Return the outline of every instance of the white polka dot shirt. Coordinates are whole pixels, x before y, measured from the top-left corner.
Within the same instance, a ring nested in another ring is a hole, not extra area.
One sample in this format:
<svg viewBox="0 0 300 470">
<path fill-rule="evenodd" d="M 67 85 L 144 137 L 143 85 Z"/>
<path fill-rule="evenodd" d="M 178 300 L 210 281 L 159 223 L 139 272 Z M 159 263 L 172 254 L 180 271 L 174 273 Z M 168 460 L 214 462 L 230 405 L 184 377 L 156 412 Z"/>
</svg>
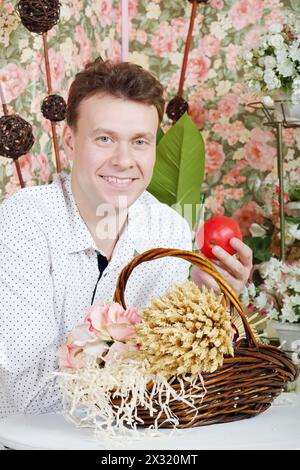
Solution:
<svg viewBox="0 0 300 470">
<path fill-rule="evenodd" d="M 86 309 L 90 306 L 94 289 L 99 276 L 96 245 L 78 209 L 72 193 L 70 175 L 63 173 L 54 176 L 52 184 L 21 189 L 0 206 L 0 418 L 16 413 L 43 413 L 61 410 L 62 396 L 57 382 L 50 374 L 57 369 L 56 351 L 66 339 L 69 332 L 84 319 Z M 186 221 L 170 207 L 161 203 L 146 190 L 129 209 L 127 225 L 116 245 L 111 259 L 98 284 L 94 301 L 112 301 L 118 275 L 124 266 L 137 254 L 154 247 L 165 247 L 192 250 L 190 229 Z M 189 272 L 189 263 L 181 259 L 169 257 L 141 264 L 132 273 L 126 288 L 126 303 L 128 307 L 140 307 L 149 305 L 152 296 L 161 295 L 173 283 L 187 279 Z"/>
</svg>

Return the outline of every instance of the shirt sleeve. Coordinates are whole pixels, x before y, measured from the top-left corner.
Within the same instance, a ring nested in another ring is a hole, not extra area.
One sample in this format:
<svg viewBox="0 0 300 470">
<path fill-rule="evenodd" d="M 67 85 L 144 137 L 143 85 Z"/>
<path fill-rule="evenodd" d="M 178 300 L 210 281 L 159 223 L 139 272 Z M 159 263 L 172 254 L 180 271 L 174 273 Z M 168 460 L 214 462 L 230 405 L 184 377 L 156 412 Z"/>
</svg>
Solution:
<svg viewBox="0 0 300 470">
<path fill-rule="evenodd" d="M 0 415 L 5 416 L 12 412 L 35 413 L 54 411 L 61 402 L 61 395 L 57 381 L 50 374 L 56 367 L 56 358 L 58 327 L 54 314 L 53 297 L 53 287 L 50 271 L 50 264 L 47 240 L 43 232 L 31 218 L 19 208 L 12 207 L 4 204 L 0 209 L 0 328 Z"/>
</svg>

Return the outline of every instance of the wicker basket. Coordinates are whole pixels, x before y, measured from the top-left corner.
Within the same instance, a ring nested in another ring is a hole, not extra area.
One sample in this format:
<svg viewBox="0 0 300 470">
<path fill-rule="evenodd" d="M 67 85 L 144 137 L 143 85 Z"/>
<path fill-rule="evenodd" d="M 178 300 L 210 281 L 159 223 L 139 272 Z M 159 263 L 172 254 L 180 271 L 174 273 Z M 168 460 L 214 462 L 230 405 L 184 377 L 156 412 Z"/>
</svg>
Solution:
<svg viewBox="0 0 300 470">
<path fill-rule="evenodd" d="M 123 269 L 118 278 L 113 301 L 120 303 L 126 309 L 124 294 L 127 282 L 133 269 L 141 263 L 169 256 L 179 257 L 202 269 L 215 279 L 224 295 L 223 302 L 229 301 L 231 314 L 236 310 L 241 317 L 247 338 L 237 341 L 234 345 L 234 357 L 225 357 L 223 365 L 213 373 L 206 373 L 202 374 L 207 392 L 203 400 L 195 397 L 194 404 L 198 411 L 179 401 L 174 401 L 169 406 L 179 419 L 179 423 L 177 427 L 184 428 L 235 421 L 252 417 L 268 409 L 273 401 L 283 390 L 285 384 L 296 379 L 299 371 L 289 358 L 281 351 L 275 347 L 268 345 L 258 344 L 246 318 L 239 300 L 236 294 L 218 272 L 213 264 L 201 255 L 188 251 L 173 249 L 158 248 L 149 250 L 137 256 Z M 138 407 L 138 417 L 143 419 L 145 427 L 153 424 L 156 416 L 151 416 L 144 408 Z M 164 427 L 171 427 L 171 424 L 163 423 L 165 415 L 158 422 Z M 175 381 L 171 385 L 176 389 L 180 388 L 179 382 Z M 191 386 L 187 381 L 186 390 Z M 114 400 L 115 406 L 119 403 Z"/>
</svg>

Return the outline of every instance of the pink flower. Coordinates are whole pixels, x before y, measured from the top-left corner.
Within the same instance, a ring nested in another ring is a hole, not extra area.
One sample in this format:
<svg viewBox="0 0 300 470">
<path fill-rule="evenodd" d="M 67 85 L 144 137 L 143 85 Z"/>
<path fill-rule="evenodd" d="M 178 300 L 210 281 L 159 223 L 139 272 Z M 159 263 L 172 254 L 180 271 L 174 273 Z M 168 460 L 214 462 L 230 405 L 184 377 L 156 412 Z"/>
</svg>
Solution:
<svg viewBox="0 0 300 470">
<path fill-rule="evenodd" d="M 120 42 L 114 39 L 111 39 L 109 43 L 109 44 L 107 52 L 107 57 L 113 62 L 119 61 L 121 58 L 121 47 Z"/>
<path fill-rule="evenodd" d="M 171 20 L 172 33 L 174 42 L 179 38 L 185 37 L 187 35 L 189 24 L 183 17 L 178 17 Z"/>
<path fill-rule="evenodd" d="M 92 56 L 92 48 L 90 39 L 86 36 L 85 32 L 81 26 L 80 25 L 76 25 L 76 36 L 75 34 L 76 40 L 80 46 L 80 52 L 79 52 L 82 64 L 82 65 L 86 65 L 90 60 Z"/>
<path fill-rule="evenodd" d="M 135 39 L 142 44 L 145 45 L 147 41 L 147 33 L 143 30 L 137 30 L 136 33 Z"/>
<path fill-rule="evenodd" d="M 50 174 L 50 171 L 49 162 L 45 154 L 41 153 L 43 154 L 39 154 L 36 158 L 40 168 L 39 178 L 44 182 L 48 182 Z"/>
<path fill-rule="evenodd" d="M 100 3 L 98 12 L 98 16 L 100 23 L 101 27 L 110 26 L 117 20 L 117 10 L 113 8 L 112 0 L 102 0 L 98 3 Z M 118 17 L 121 18 L 120 11 Z"/>
<path fill-rule="evenodd" d="M 116 341 L 110 348 L 107 354 L 104 358 L 105 362 L 108 363 L 112 363 L 117 360 L 122 356 L 122 352 L 127 351 L 133 351 L 138 350 L 138 346 L 126 344 Z"/>
<path fill-rule="evenodd" d="M 23 178 L 26 182 L 32 179 L 34 170 L 36 170 L 38 167 L 37 163 L 35 159 L 30 153 L 23 155 L 18 159 L 22 175 Z M 13 172 L 16 178 L 17 178 L 17 172 L 15 168 L 15 165 L 13 165 Z"/>
<path fill-rule="evenodd" d="M 86 315 L 84 321 L 86 323 L 89 325 L 89 331 L 96 336 L 101 338 L 104 340 L 112 340 L 106 328 L 105 320 L 105 316 L 108 312 L 110 305 L 99 302 L 86 309 Z"/>
<path fill-rule="evenodd" d="M 240 0 L 235 2 L 231 8 L 228 16 L 231 21 L 233 26 L 236 30 L 240 30 L 246 27 L 251 24 L 255 24 L 261 17 L 263 13 L 263 0 Z"/>
<path fill-rule="evenodd" d="M 163 57 L 167 56 L 173 49 L 172 29 L 168 22 L 164 21 L 160 23 L 159 28 L 154 34 L 151 43 L 151 45 L 154 51 L 158 56 Z"/>
<path fill-rule="evenodd" d="M 72 344 L 64 344 L 64 345 L 60 347 L 57 353 L 58 364 L 60 369 L 69 368 L 80 368 L 84 367 L 85 364 L 83 358 L 81 354 L 83 349 Z"/>
<path fill-rule="evenodd" d="M 239 48 L 238 46 L 231 44 L 229 44 L 225 51 L 226 55 L 226 63 L 229 70 L 235 70 L 237 65 L 238 52 Z"/>
<path fill-rule="evenodd" d="M 220 111 L 215 109 L 210 109 L 208 113 L 208 120 L 209 122 L 214 123 L 218 122 L 221 116 Z"/>
<path fill-rule="evenodd" d="M 220 42 L 214 35 L 210 34 L 204 36 L 200 41 L 199 47 L 199 51 L 209 57 L 212 57 L 219 54 L 220 48 Z"/>
<path fill-rule="evenodd" d="M 129 0 L 128 3 L 129 20 L 136 16 L 138 7 L 138 1 L 136 0 Z M 118 17 L 121 18 L 122 13 L 121 6 L 121 2 L 119 2 L 118 11 Z"/>
<path fill-rule="evenodd" d="M 194 50 L 190 55 L 187 71 L 186 80 L 186 86 L 192 86 L 199 85 L 199 82 L 205 81 L 207 79 L 209 70 L 211 64 L 211 60 L 202 53 L 200 54 L 198 50 Z"/>
<path fill-rule="evenodd" d="M 219 102 L 218 107 L 219 110 L 221 115 L 224 115 L 229 118 L 238 113 L 239 107 L 239 97 L 236 95 L 232 93 L 228 93 L 228 94 L 222 97 Z"/>
<path fill-rule="evenodd" d="M 35 56 L 32 62 L 28 65 L 27 64 L 26 70 L 29 80 L 38 81 L 41 73 L 40 66 L 42 58 L 42 57 L 40 52 L 36 52 Z"/>
<path fill-rule="evenodd" d="M 26 88 L 28 83 L 28 79 L 27 72 L 23 69 L 15 64 L 11 63 L 3 67 L 0 71 L 0 80 L 3 90 L 5 100 L 7 104 L 21 95 Z"/>
<path fill-rule="evenodd" d="M 225 159 L 225 156 L 223 150 L 222 145 L 217 142 L 211 141 L 207 141 L 206 146 L 206 156 L 205 169 L 207 173 L 214 173 L 219 170 L 223 163 Z"/>
<path fill-rule="evenodd" d="M 222 9 L 224 5 L 224 1 L 222 0 L 210 0 L 209 4 L 213 9 L 220 10 Z"/>
<path fill-rule="evenodd" d="M 49 61 L 51 73 L 51 77 L 53 92 L 56 91 L 60 91 L 63 80 L 65 77 L 65 64 L 63 56 L 58 52 L 57 53 L 53 48 L 49 49 Z M 45 85 L 47 85 L 44 62 L 41 68 L 43 68 Z"/>
<path fill-rule="evenodd" d="M 123 308 L 119 303 L 115 303 L 110 305 L 108 310 L 104 314 L 104 322 L 105 328 L 114 340 L 119 341 L 123 341 L 136 336 L 136 332 L 133 326 L 134 325 L 143 321 L 139 315 L 137 310 L 132 308 L 125 310 Z"/>
<path fill-rule="evenodd" d="M 272 133 L 264 131 L 258 128 L 256 128 L 251 131 L 251 138 L 249 142 L 244 146 L 245 153 L 245 157 L 248 162 L 250 166 L 261 171 L 271 171 L 273 167 L 273 163 L 276 153 L 276 149 L 267 144 L 266 142 L 274 137 Z"/>
<path fill-rule="evenodd" d="M 189 102 L 189 115 L 198 128 L 201 129 L 204 127 L 206 111 L 205 109 L 199 101 Z"/>
<path fill-rule="evenodd" d="M 212 215 L 216 216 L 220 216 L 224 215 L 225 211 L 224 206 L 217 201 L 213 201 L 210 205 L 210 209 L 212 213 Z"/>
<path fill-rule="evenodd" d="M 242 45 L 247 47 L 248 48 L 252 48 L 256 46 L 263 32 L 264 33 L 266 29 L 266 27 L 264 26 L 256 26 L 256 27 L 252 29 L 248 32 L 246 33 L 245 38 Z"/>
<path fill-rule="evenodd" d="M 237 221 L 241 229 L 243 235 L 250 235 L 250 227 L 253 222 L 259 223 L 263 223 L 263 217 L 259 212 L 259 208 L 258 204 L 254 201 L 250 201 L 240 208 L 236 210 L 232 216 L 233 219 Z"/>
</svg>

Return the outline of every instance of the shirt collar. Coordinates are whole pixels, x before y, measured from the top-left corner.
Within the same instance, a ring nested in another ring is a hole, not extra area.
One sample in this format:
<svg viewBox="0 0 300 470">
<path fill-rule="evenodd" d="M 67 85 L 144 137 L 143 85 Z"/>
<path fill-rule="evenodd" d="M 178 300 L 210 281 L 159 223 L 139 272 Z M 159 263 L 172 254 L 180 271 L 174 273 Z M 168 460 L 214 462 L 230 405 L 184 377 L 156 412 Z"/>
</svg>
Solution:
<svg viewBox="0 0 300 470">
<path fill-rule="evenodd" d="M 115 247 L 110 264 L 111 267 L 130 261 L 134 256 L 144 251 L 144 243 L 147 238 L 144 228 L 146 225 L 147 211 L 144 204 L 144 192 L 129 208 L 127 223 Z M 84 251 L 89 249 L 99 251 L 88 228 L 80 214 L 78 207 L 74 198 L 71 186 L 71 174 L 61 173 L 60 176 L 65 199 L 67 207 L 67 211 L 69 220 L 69 238 L 67 251 L 70 253 Z"/>
</svg>

